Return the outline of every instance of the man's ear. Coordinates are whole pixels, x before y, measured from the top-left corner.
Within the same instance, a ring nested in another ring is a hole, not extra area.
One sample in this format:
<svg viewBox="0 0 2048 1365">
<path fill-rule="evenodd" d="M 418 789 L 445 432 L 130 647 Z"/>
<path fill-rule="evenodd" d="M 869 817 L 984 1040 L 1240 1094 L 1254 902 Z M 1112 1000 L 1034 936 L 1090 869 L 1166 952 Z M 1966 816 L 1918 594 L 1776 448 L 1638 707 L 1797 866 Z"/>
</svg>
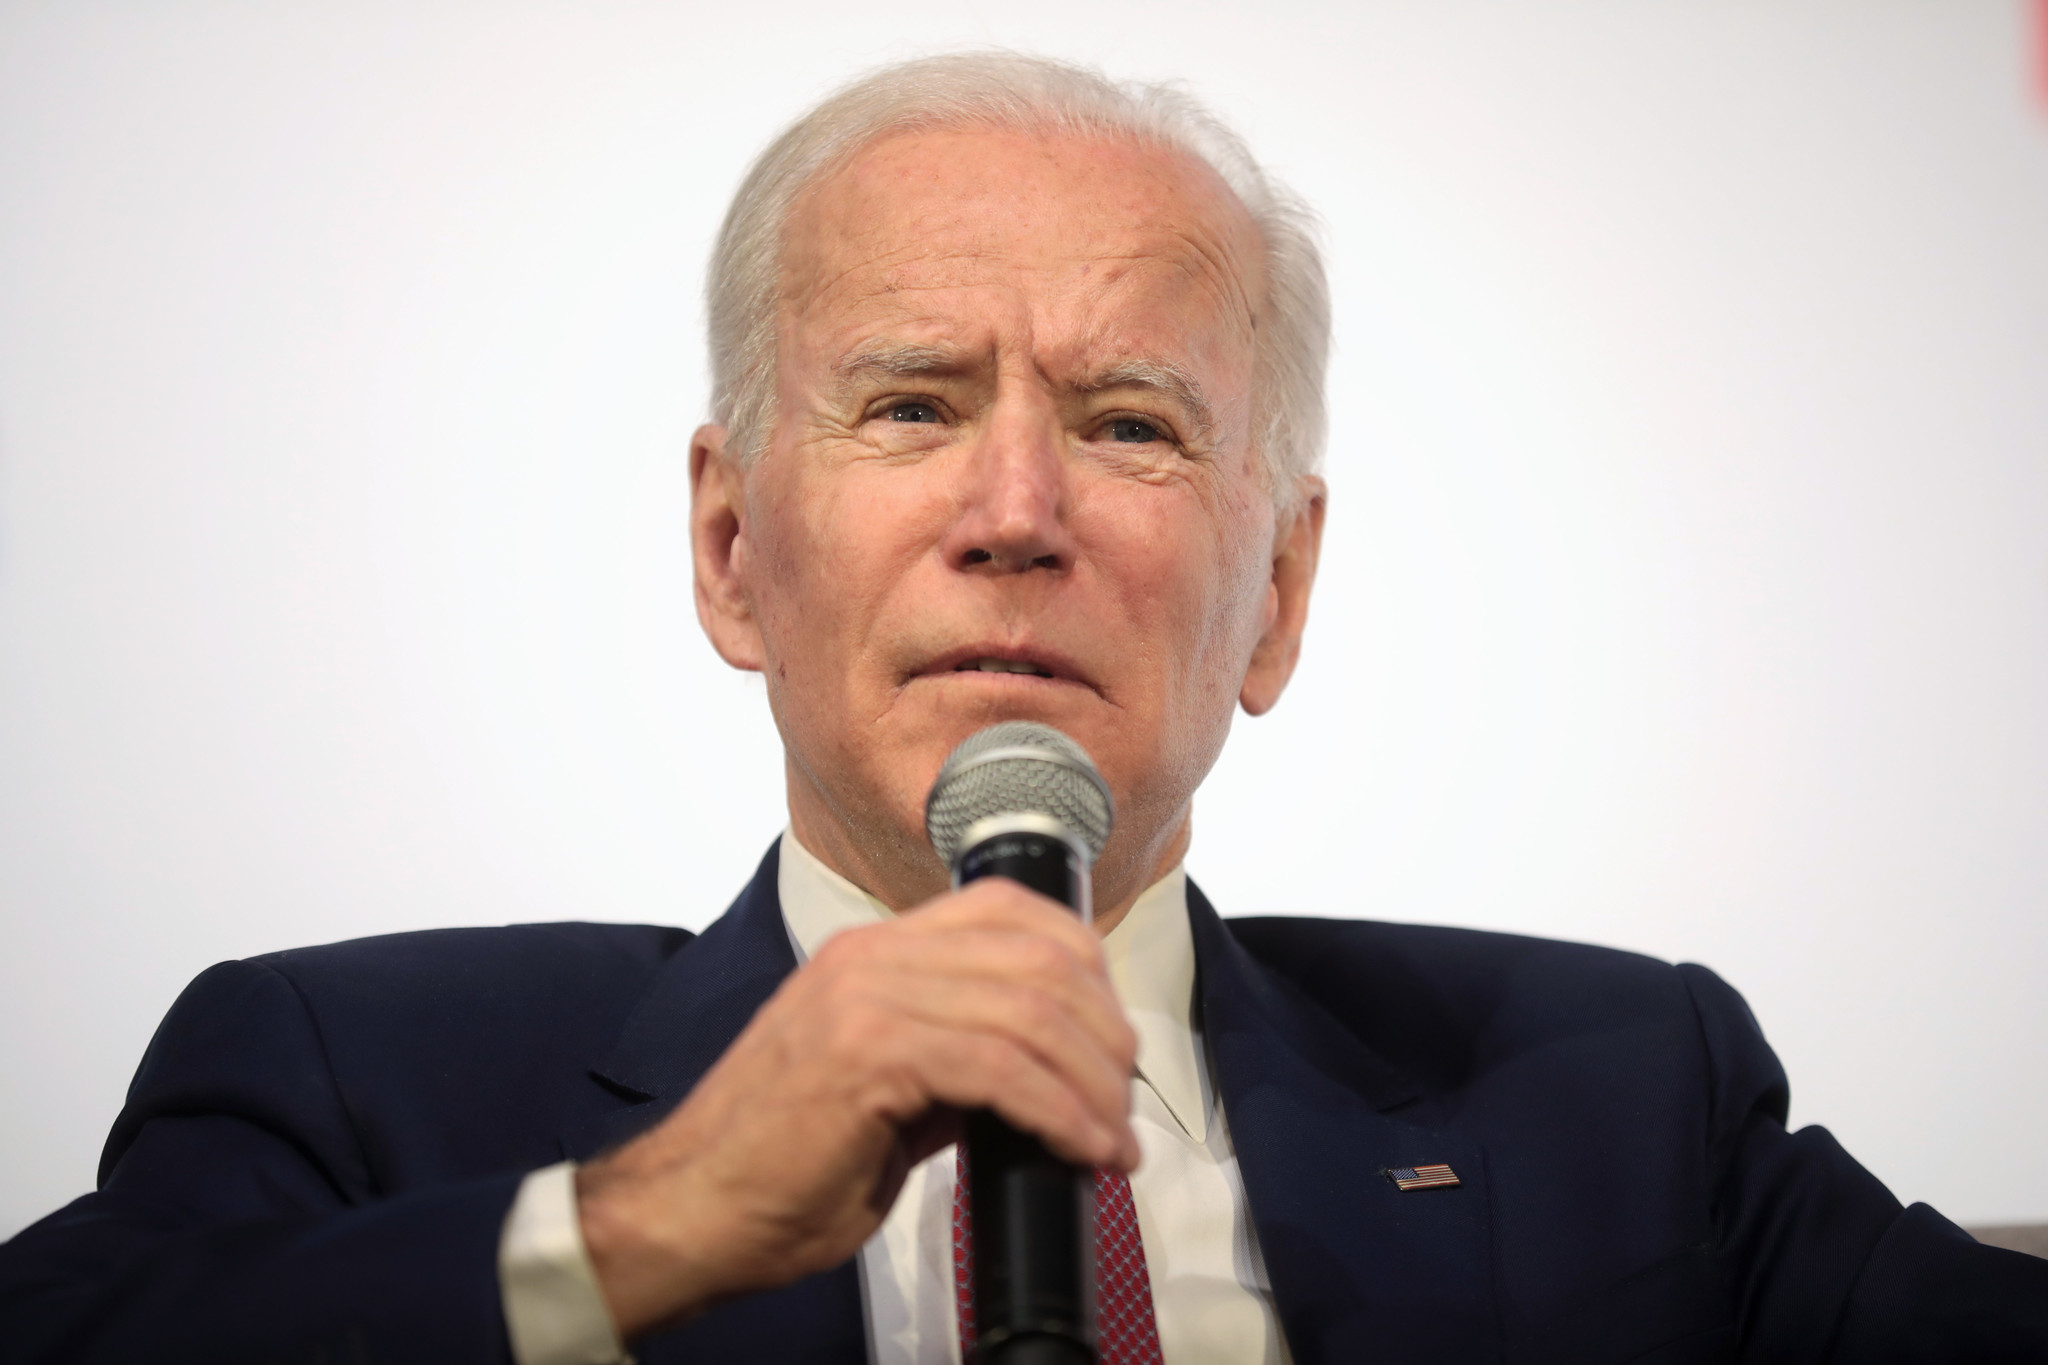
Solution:
<svg viewBox="0 0 2048 1365">
<path fill-rule="evenodd" d="M 1326 484 L 1317 476 L 1303 478 L 1296 513 L 1276 530 L 1268 594 L 1267 626 L 1255 647 L 1239 698 L 1244 711 L 1257 717 L 1274 707 L 1296 667 L 1319 556 L 1327 498 Z"/>
<path fill-rule="evenodd" d="M 748 551 L 745 522 L 744 475 L 727 453 L 725 428 L 705 424 L 693 434 L 690 458 L 692 500 L 690 525 L 694 567 L 694 593 L 699 621 L 720 657 L 737 669 L 762 671 L 765 653 L 746 578 Z"/>
</svg>

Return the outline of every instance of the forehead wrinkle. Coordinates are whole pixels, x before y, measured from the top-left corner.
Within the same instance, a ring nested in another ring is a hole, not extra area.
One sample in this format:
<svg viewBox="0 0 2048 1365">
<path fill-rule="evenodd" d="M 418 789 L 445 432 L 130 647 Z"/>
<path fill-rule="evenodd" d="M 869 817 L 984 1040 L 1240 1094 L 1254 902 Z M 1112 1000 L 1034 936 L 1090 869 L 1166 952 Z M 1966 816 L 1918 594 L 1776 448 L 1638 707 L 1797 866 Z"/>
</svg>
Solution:
<svg viewBox="0 0 2048 1365">
<path fill-rule="evenodd" d="M 1205 273 L 1220 286 L 1220 293 L 1235 305 L 1241 317 L 1248 321 L 1257 315 L 1251 294 L 1251 282 L 1226 237 L 1212 238 L 1205 232 L 1176 229 L 1172 235 L 1207 269 L 1187 269 L 1190 279 L 1200 279 Z"/>
<path fill-rule="evenodd" d="M 934 244 L 933 234 L 901 231 L 901 224 L 868 222 L 851 228 L 843 216 L 827 216 L 817 206 L 830 181 L 807 192 L 792 217 L 777 263 L 779 307 L 786 327 L 842 295 L 870 298 L 945 286 L 910 282 L 902 277 L 903 268 L 982 258 L 988 254 L 980 243 Z"/>
</svg>

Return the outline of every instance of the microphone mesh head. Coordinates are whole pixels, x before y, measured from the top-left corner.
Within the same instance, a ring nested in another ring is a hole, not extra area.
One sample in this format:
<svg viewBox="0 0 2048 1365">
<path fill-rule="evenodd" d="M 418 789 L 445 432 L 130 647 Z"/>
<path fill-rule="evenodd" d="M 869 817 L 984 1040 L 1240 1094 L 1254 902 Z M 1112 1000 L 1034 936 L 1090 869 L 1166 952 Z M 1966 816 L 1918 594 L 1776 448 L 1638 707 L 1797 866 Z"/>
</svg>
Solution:
<svg viewBox="0 0 2048 1365">
<path fill-rule="evenodd" d="M 1084 750 L 1060 731 L 1037 722 L 1011 721 L 984 728 L 962 742 L 948 757 L 929 793 L 926 810 L 927 833 L 934 847 L 949 868 L 961 850 L 959 843 L 972 824 L 991 816 L 1015 813 L 1046 814 L 1066 826 L 1086 848 L 1092 861 L 1099 856 L 1113 824 L 1113 804 L 1106 783 Z"/>
</svg>

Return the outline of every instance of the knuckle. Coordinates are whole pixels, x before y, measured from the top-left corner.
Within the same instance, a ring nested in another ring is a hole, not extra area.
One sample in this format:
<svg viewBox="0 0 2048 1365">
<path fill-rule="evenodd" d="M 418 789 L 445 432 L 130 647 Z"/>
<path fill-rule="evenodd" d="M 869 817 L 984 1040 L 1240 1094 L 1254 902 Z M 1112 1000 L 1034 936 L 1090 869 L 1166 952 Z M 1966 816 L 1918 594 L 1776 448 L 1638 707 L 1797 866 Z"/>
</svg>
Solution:
<svg viewBox="0 0 2048 1365">
<path fill-rule="evenodd" d="M 1072 974 L 1076 960 L 1074 954 L 1063 944 L 1049 937 L 1035 936 L 1025 942 L 1019 953 L 1019 965 L 1031 975 L 1045 979 L 1060 979 Z"/>
<path fill-rule="evenodd" d="M 985 1039 L 978 1044 L 978 1068 L 999 1093 L 1013 1090 L 1025 1080 L 1029 1067 L 1023 1053 L 1015 1047 L 1001 1040 Z"/>
<path fill-rule="evenodd" d="M 1027 989 L 1018 996 L 1016 1010 L 1023 1027 L 1033 1035 L 1041 1035 L 1056 1029 L 1064 1020 L 1065 1012 L 1053 998 L 1041 991 Z"/>
<path fill-rule="evenodd" d="M 853 962 L 856 949 L 848 941 L 851 935 L 843 933 L 829 940 L 812 955 L 806 969 L 815 977 L 821 978 L 826 982 L 836 982 Z"/>
<path fill-rule="evenodd" d="M 872 960 L 880 946 L 877 930 L 883 926 L 863 926 L 838 932 L 824 944 L 813 958 L 814 962 L 836 969 L 843 969 Z"/>
<path fill-rule="evenodd" d="M 833 1013 L 826 1025 L 822 1042 L 822 1051 L 835 1065 L 844 1066 L 863 1051 L 863 1039 L 870 1036 L 870 1031 L 861 1027 L 853 1018 L 850 1012 L 842 1011 Z"/>
<path fill-rule="evenodd" d="M 1107 957 L 1101 938 L 1092 931 L 1086 934 L 1085 938 L 1076 955 L 1081 965 L 1090 972 L 1107 974 Z"/>
<path fill-rule="evenodd" d="M 862 996 L 861 984 L 848 972 L 831 970 L 835 964 L 824 963 L 822 957 L 818 961 L 825 969 L 818 974 L 813 990 L 819 1006 L 835 1016 L 857 1008 Z"/>
<path fill-rule="evenodd" d="M 843 1064 L 868 1056 L 890 1040 L 892 1020 L 863 993 L 848 986 L 839 986 L 827 996 L 821 1043 L 827 1056 Z"/>
</svg>

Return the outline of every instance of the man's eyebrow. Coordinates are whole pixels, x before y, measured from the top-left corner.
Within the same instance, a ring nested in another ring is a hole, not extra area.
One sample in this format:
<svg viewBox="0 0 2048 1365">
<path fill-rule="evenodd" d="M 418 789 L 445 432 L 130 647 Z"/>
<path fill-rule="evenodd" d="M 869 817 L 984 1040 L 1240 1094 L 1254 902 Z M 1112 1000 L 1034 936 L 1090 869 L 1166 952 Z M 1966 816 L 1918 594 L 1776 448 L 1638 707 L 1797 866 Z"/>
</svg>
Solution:
<svg viewBox="0 0 2048 1365">
<path fill-rule="evenodd" d="M 1214 414 L 1200 384 L 1188 370 L 1172 362 L 1138 358 L 1118 362 L 1088 376 L 1073 386 L 1080 392 L 1093 393 L 1116 388 L 1137 388 L 1153 391 L 1180 406 L 1189 417 L 1199 435 L 1207 435 L 1214 427 Z"/>
<path fill-rule="evenodd" d="M 937 375 L 958 375 L 973 363 L 968 355 L 954 348 L 876 338 L 849 351 L 833 367 L 837 387 L 843 392 L 875 379 L 909 379 Z M 1205 436 L 1214 429 L 1214 414 L 1200 384 L 1188 370 L 1174 362 L 1133 357 L 1111 364 L 1082 378 L 1072 386 L 1076 392 L 1095 393 L 1118 388 L 1137 388 L 1157 393 L 1180 407 L 1188 416 L 1198 435 Z"/>
<path fill-rule="evenodd" d="M 840 389 L 854 387 L 864 380 L 913 377 L 958 373 L 966 363 L 966 358 L 956 350 L 932 345 L 884 340 L 875 340 L 856 347 L 838 360 L 833 369 Z"/>
</svg>

